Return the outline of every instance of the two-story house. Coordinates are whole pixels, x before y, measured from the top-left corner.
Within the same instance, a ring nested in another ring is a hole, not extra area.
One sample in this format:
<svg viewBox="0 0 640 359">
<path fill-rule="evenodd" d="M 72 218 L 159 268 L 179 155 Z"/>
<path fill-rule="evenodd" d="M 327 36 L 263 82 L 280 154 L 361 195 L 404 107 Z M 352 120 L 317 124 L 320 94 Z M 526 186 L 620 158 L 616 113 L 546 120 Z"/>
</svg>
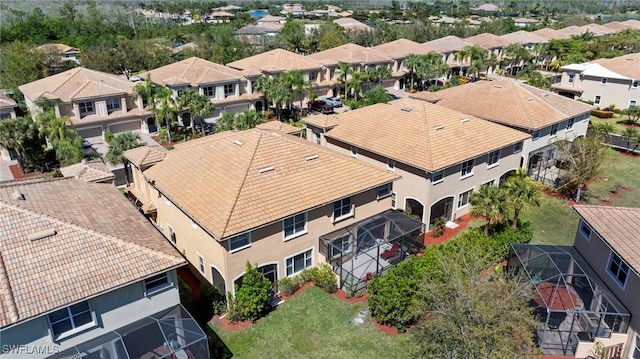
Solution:
<svg viewBox="0 0 640 359">
<path fill-rule="evenodd" d="M 461 74 L 461 69 L 469 65 L 468 63 L 468 59 L 464 59 L 458 58 L 457 53 L 464 48 L 468 46 L 472 46 L 474 45 L 456 36 L 451 35 L 423 43 L 422 46 L 423 50 L 430 52 L 435 52 L 442 55 L 443 59 L 447 64 L 451 70 L 451 74 Z"/>
<path fill-rule="evenodd" d="M 313 134 L 319 129 L 323 130 L 321 142 L 329 148 L 403 177 L 394 186 L 391 194 L 394 208 L 406 211 L 431 224 L 438 218 L 450 221 L 470 211 L 470 194 L 484 184 L 497 185 L 518 168 L 524 141 L 530 138 L 528 134 L 431 103 L 412 99 L 402 99 L 383 104 L 378 104 L 332 116 L 318 116 L 306 118 L 308 141 L 317 141 Z M 329 117 L 333 118 L 331 123 L 322 120 Z"/>
<path fill-rule="evenodd" d="M 399 174 L 379 169 L 309 142 L 301 138 L 279 132 L 252 129 L 245 131 L 227 131 L 178 145 L 161 160 L 145 161 L 150 153 L 138 148 L 124 154 L 136 163 L 135 186 L 147 202 L 140 204 L 160 231 L 179 250 L 203 277 L 224 292 L 234 291 L 235 285 L 241 285 L 247 261 L 255 265 L 272 282 L 295 275 L 304 269 L 325 262 L 331 262 L 337 270 L 342 265 L 331 261 L 343 251 L 357 259 L 359 254 L 385 245 L 389 231 L 370 230 L 378 236 L 364 242 L 365 235 L 331 237 L 330 243 L 341 241 L 338 249 L 331 251 L 321 237 L 335 232 L 346 233 L 349 228 L 364 220 L 383 228 L 374 218 L 392 207 L 391 189 Z M 417 224 L 415 235 L 422 233 L 422 223 L 396 213 Z M 358 279 L 364 280 L 366 272 L 358 272 Z"/>
<path fill-rule="evenodd" d="M 142 79 L 148 76 L 155 85 L 169 87 L 177 98 L 180 92 L 189 89 L 211 98 L 211 102 L 216 107 L 214 113 L 210 114 L 199 120 L 216 119 L 226 112 L 238 113 L 251 109 L 263 109 L 263 101 L 260 95 L 254 96 L 250 82 L 239 70 L 195 57 L 157 68 L 139 75 Z M 185 111 L 179 116 L 184 125 L 189 125 L 191 114 Z"/>
<path fill-rule="evenodd" d="M 273 77 L 289 71 L 295 70 L 299 71 L 303 74 L 304 80 L 310 84 L 310 90 L 318 96 L 323 96 L 332 95 L 335 82 L 331 81 L 329 72 L 320 61 L 282 49 L 275 49 L 273 50 L 229 63 L 227 66 L 238 70 L 254 84 L 260 76 L 268 76 Z M 300 95 L 304 101 L 308 101 L 308 95 L 305 93 Z M 292 102 L 300 101 L 300 97 L 293 97 Z M 264 107 L 267 108 L 269 104 Z"/>
<path fill-rule="evenodd" d="M 493 53 L 497 58 L 501 62 L 504 58 L 504 49 L 511 44 L 511 41 L 490 33 L 484 33 L 476 35 L 470 37 L 464 38 L 464 42 L 465 41 L 478 46 L 486 50 L 489 54 Z"/>
<path fill-rule="evenodd" d="M 595 107 L 606 107 L 613 105 L 618 108 L 623 109 L 640 105 L 640 52 L 609 59 L 600 59 L 581 64 L 570 64 L 562 67 L 561 82 L 552 86 L 554 92 L 567 97 L 580 99 L 584 101 L 592 101 Z"/>
<path fill-rule="evenodd" d="M 184 259 L 113 186 L 80 181 L 70 178 L 52 180 L 40 179 L 0 183 L 0 326 L 1 358 L 146 358 L 159 357 L 190 358 L 209 358 L 207 338 L 190 315 L 180 304 L 176 269 L 186 264 Z"/>
<path fill-rule="evenodd" d="M 524 142 L 520 167 L 528 168 L 531 176 L 540 180 L 554 181 L 558 171 L 551 170 L 558 155 L 554 142 L 560 139 L 572 140 L 577 137 L 585 136 L 587 131 L 591 106 L 509 79 L 502 79 L 494 81 L 480 81 L 459 86 L 432 93 L 424 92 L 414 94 L 410 97 L 437 103 L 442 106 L 516 129 L 529 134 L 530 138 Z"/>
<path fill-rule="evenodd" d="M 406 80 L 405 77 L 409 72 L 404 63 L 406 57 L 411 54 L 420 55 L 424 55 L 430 52 L 429 50 L 420 45 L 422 44 L 403 38 L 372 47 L 373 50 L 387 55 L 393 59 L 392 72 L 392 77 L 394 80 L 393 88 L 398 89 L 404 89 Z"/>
<path fill-rule="evenodd" d="M 106 132 L 116 133 L 137 130 L 148 131 L 148 123 L 153 123 L 152 114 L 142 106 L 142 98 L 134 96 L 133 83 L 122 77 L 89 69 L 79 67 L 19 86 L 19 90 L 23 93 L 27 107 L 34 117 L 43 110 L 41 101 L 46 100 L 53 105 L 55 115 L 59 117 L 68 116 L 73 127 L 77 129 L 83 138 L 101 136 Z"/>
<path fill-rule="evenodd" d="M 16 118 L 16 114 L 15 110 L 17 106 L 17 103 L 6 95 L 4 92 L 0 91 L 0 121 L 8 119 Z M 15 158 L 15 154 L 13 154 L 11 149 L 7 149 L 1 146 L 0 147 L 0 153 L 2 161 L 10 161 Z"/>
<path fill-rule="evenodd" d="M 538 65 L 542 66 L 546 65 L 546 60 L 550 60 L 545 54 L 543 47 L 540 45 L 546 44 L 550 41 L 544 37 L 525 30 L 521 30 L 499 36 L 513 44 L 517 44 L 523 47 L 533 55 L 533 62 Z M 520 68 L 524 66 L 524 58 L 517 64 L 511 64 Z"/>
</svg>

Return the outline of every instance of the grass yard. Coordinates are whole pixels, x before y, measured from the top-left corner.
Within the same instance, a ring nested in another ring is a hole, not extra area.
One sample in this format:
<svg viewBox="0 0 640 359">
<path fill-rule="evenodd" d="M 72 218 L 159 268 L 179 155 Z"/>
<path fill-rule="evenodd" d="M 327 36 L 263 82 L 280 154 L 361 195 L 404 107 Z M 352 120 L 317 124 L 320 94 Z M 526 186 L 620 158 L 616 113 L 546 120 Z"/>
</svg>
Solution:
<svg viewBox="0 0 640 359">
<path fill-rule="evenodd" d="M 590 118 L 590 123 L 594 125 L 594 126 L 600 123 L 608 123 L 612 125 L 615 134 L 622 134 L 626 127 L 621 122 L 627 119 L 627 115 L 616 115 L 612 118 L 605 119 L 596 117 L 592 115 Z"/>
<path fill-rule="evenodd" d="M 354 325 L 350 322 L 358 312 L 368 309 L 366 303 L 349 304 L 341 301 L 313 286 L 280 306 L 273 312 L 250 327 L 236 332 L 226 331 L 214 327 L 215 331 L 227 345 L 236 358 L 374 358 L 390 356 L 397 358 L 408 358 L 406 336 L 390 336 L 378 329 L 370 322 L 360 327 Z"/>
<path fill-rule="evenodd" d="M 566 201 L 543 194 L 540 207 L 533 207 L 521 215 L 521 220 L 530 222 L 533 230 L 534 235 L 532 243 L 541 244 L 572 245 L 576 231 L 578 222 L 578 218 Z"/>
</svg>

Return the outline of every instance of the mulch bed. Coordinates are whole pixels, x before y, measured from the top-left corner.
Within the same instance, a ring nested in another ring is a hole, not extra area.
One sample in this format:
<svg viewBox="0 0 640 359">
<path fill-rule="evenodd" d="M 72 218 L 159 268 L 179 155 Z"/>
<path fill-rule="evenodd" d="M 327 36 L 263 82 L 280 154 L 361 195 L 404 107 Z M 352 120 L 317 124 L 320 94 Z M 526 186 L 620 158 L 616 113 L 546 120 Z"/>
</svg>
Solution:
<svg viewBox="0 0 640 359">
<path fill-rule="evenodd" d="M 310 287 L 314 285 L 314 283 L 312 282 L 307 282 L 297 289 L 292 295 L 288 296 L 284 295 L 285 294 L 280 294 L 280 296 L 283 301 L 287 301 L 296 296 L 300 294 Z"/>
<path fill-rule="evenodd" d="M 621 198 L 622 196 L 622 194 L 615 192 L 613 192 L 609 191 L 608 194 L 609 197 L 616 198 Z"/>
<path fill-rule="evenodd" d="M 633 188 L 629 187 L 623 188 L 625 187 L 620 187 L 619 189 L 623 191 L 630 192 L 634 191 L 633 190 Z"/>
<path fill-rule="evenodd" d="M 338 290 L 338 291 L 332 294 L 332 296 L 344 302 L 351 303 L 361 303 L 366 301 L 367 299 L 365 295 L 363 294 L 362 296 L 358 297 L 347 297 L 346 293 L 342 290 Z"/>
<path fill-rule="evenodd" d="M 599 205 L 604 206 L 613 206 L 613 202 L 611 201 L 612 200 L 606 201 L 602 199 L 598 199 L 598 201 Z"/>
<path fill-rule="evenodd" d="M 24 174 L 23 175 L 21 167 L 17 164 L 13 164 L 15 165 L 10 165 L 9 168 L 14 179 L 18 180 L 19 179 L 23 179 L 35 176 L 39 174 L 38 172 L 33 172 Z"/>
<path fill-rule="evenodd" d="M 456 221 L 458 227 L 454 229 L 449 228 L 445 228 L 444 235 L 437 237 L 433 237 L 430 233 L 426 233 L 424 237 L 424 245 L 427 246 L 444 243 L 448 241 L 462 231 L 467 228 L 471 220 L 476 219 L 482 217 L 473 217 L 468 214 L 462 216 L 457 218 Z"/>
<path fill-rule="evenodd" d="M 619 153 L 624 156 L 634 158 L 640 157 L 640 154 L 635 153 L 631 152 L 626 152 L 620 151 Z"/>
<path fill-rule="evenodd" d="M 375 327 L 389 335 L 394 336 L 398 335 L 398 333 L 397 328 L 385 325 L 380 323 L 374 318 L 372 320 Z"/>
<path fill-rule="evenodd" d="M 248 321 L 237 322 L 233 322 L 229 321 L 226 317 L 222 318 L 220 315 L 216 315 L 211 319 L 210 323 L 214 324 L 217 327 L 223 330 L 228 331 L 236 331 L 248 328 L 252 325 L 252 322 Z"/>
</svg>

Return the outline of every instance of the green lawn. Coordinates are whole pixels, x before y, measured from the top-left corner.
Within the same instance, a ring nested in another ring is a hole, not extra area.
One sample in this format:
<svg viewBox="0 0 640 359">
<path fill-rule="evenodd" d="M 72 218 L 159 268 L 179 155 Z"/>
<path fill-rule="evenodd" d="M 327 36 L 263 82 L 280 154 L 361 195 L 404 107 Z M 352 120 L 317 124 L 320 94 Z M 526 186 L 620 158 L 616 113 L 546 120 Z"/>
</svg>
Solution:
<svg viewBox="0 0 640 359">
<path fill-rule="evenodd" d="M 578 220 L 578 218 L 566 201 L 552 197 L 547 195 L 543 195 L 541 200 L 540 207 L 534 207 L 523 213 L 521 217 L 523 221 L 527 221 L 531 223 L 534 234 L 532 243 L 543 244 L 572 245 L 575 236 Z"/>
<path fill-rule="evenodd" d="M 603 123 L 608 123 L 612 125 L 614 130 L 614 133 L 618 134 L 622 134 L 626 128 L 622 125 L 622 121 L 626 120 L 628 116 L 622 115 L 614 115 L 614 118 L 603 119 L 595 116 L 590 116 L 590 122 L 595 126 L 596 124 Z"/>
<path fill-rule="evenodd" d="M 216 332 L 227 345 L 236 358 L 374 358 L 390 356 L 397 358 L 408 358 L 406 336 L 391 336 L 382 332 L 370 322 L 359 328 L 350 322 L 356 314 L 367 309 L 366 303 L 351 304 L 343 302 L 325 293 L 317 287 L 311 287 L 301 294 L 282 304 L 273 312 L 250 327 L 236 332 L 224 331 L 214 327 Z"/>
<path fill-rule="evenodd" d="M 602 181 L 590 185 L 585 200 L 591 204 L 598 204 L 598 200 L 604 197 L 609 197 L 615 206 L 635 207 L 640 207 L 640 157 L 633 157 L 625 156 L 614 150 L 608 150 L 606 154 L 606 160 L 602 176 Z M 632 192 L 618 191 L 620 197 L 608 193 L 620 185 L 625 185 L 631 187 Z"/>
</svg>

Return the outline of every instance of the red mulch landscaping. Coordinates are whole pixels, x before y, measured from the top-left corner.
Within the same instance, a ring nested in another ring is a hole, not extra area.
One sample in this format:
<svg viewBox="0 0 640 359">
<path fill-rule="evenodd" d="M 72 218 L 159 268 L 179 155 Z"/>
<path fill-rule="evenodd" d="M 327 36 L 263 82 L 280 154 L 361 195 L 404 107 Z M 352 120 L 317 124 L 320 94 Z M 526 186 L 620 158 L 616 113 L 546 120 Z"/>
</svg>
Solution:
<svg viewBox="0 0 640 359">
<path fill-rule="evenodd" d="M 598 201 L 599 205 L 604 206 L 613 206 L 613 202 L 611 201 L 612 200 L 606 201 L 602 199 L 598 199 Z"/>
<path fill-rule="evenodd" d="M 287 301 L 296 296 L 300 294 L 310 287 L 314 285 L 314 283 L 312 282 L 307 282 L 297 289 L 292 295 L 288 296 L 284 295 L 285 294 L 280 294 L 280 296 L 283 301 Z"/>
<path fill-rule="evenodd" d="M 640 154 L 635 153 L 631 152 L 626 152 L 620 151 L 619 153 L 624 156 L 631 157 L 631 158 L 635 158 L 640 157 Z"/>
<path fill-rule="evenodd" d="M 622 196 L 622 194 L 615 192 L 616 193 L 609 191 L 608 193 L 608 197 L 609 196 L 613 198 L 621 198 Z"/>
<path fill-rule="evenodd" d="M 236 331 L 244 329 L 249 327 L 253 324 L 250 321 L 234 322 L 229 321 L 226 317 L 222 318 L 220 315 L 216 315 L 211 319 L 210 323 L 214 324 L 217 327 L 223 330 L 228 331 Z"/>
<path fill-rule="evenodd" d="M 482 217 L 473 217 L 469 214 L 466 214 L 457 218 L 456 222 L 458 226 L 456 229 L 446 228 L 443 235 L 439 237 L 433 237 L 430 233 L 426 233 L 424 237 L 424 245 L 427 246 L 444 243 L 448 241 L 456 235 L 465 229 L 466 229 L 471 220 L 480 218 Z"/>
<path fill-rule="evenodd" d="M 366 301 L 367 299 L 365 295 L 363 294 L 362 296 L 358 297 L 347 297 L 346 293 L 342 290 L 338 290 L 338 291 L 332 294 L 332 296 L 342 301 L 349 303 L 361 303 Z"/>
<path fill-rule="evenodd" d="M 9 168 L 14 179 L 22 179 L 32 177 L 38 174 L 37 172 L 33 172 L 24 174 L 23 175 L 21 167 L 17 164 L 13 164 L 15 165 L 10 165 Z"/>
<path fill-rule="evenodd" d="M 621 190 L 628 192 L 632 192 L 633 190 L 633 188 L 629 187 L 626 188 L 620 187 L 620 191 Z"/>
<path fill-rule="evenodd" d="M 398 334 L 397 328 L 385 325 L 380 323 L 374 318 L 372 320 L 375 326 L 380 330 L 384 332 L 389 335 L 394 336 Z"/>
</svg>

